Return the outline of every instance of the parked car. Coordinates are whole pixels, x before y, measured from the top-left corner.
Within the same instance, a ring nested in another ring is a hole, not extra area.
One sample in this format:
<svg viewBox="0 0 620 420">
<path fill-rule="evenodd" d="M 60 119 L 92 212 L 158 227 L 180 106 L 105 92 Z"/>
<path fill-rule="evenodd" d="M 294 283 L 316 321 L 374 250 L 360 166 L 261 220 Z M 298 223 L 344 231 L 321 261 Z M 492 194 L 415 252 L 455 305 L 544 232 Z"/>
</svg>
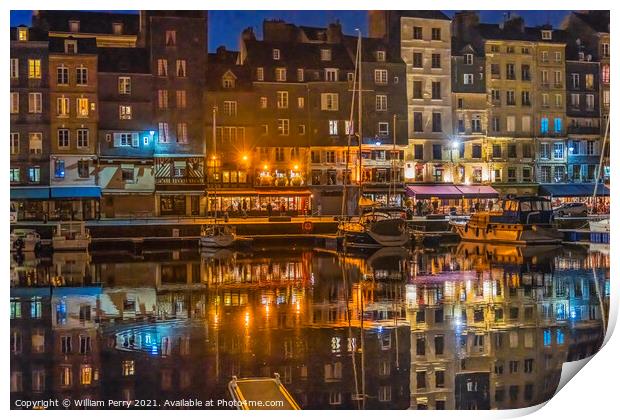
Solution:
<svg viewBox="0 0 620 420">
<path fill-rule="evenodd" d="M 554 214 L 560 217 L 568 216 L 572 217 L 579 216 L 586 216 L 588 212 L 587 207 L 584 203 L 572 202 L 574 203 L 568 203 L 554 209 Z"/>
</svg>

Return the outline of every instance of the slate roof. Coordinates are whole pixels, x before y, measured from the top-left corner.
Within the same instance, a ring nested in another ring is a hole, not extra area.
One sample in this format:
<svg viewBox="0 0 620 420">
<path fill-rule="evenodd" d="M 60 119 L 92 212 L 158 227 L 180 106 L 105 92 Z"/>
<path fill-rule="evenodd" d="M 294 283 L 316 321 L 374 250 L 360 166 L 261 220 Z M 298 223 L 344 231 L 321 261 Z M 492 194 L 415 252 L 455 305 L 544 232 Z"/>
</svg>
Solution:
<svg viewBox="0 0 620 420">
<path fill-rule="evenodd" d="M 591 11 L 587 13 L 574 12 L 575 16 L 580 19 L 594 30 L 594 31 L 602 33 L 609 33 L 610 16 L 609 11 Z"/>
<path fill-rule="evenodd" d="M 150 73 L 150 61 L 148 51 L 144 48 L 98 48 L 98 72 L 138 73 L 145 74 Z"/>
<path fill-rule="evenodd" d="M 18 37 L 17 36 L 17 32 L 18 28 L 28 28 L 29 33 L 28 37 L 29 41 L 47 41 L 48 37 L 47 32 L 41 30 L 37 28 L 29 27 L 25 25 L 18 25 L 20 26 L 10 28 L 10 41 L 17 41 Z"/>
<path fill-rule="evenodd" d="M 137 35 L 139 31 L 139 14 L 98 12 L 50 10 L 36 11 L 33 21 L 37 20 L 42 24 L 44 28 L 50 31 L 63 32 L 70 32 L 69 27 L 69 21 L 76 20 L 80 22 L 79 32 L 90 34 L 113 34 L 113 23 L 122 23 L 123 27 L 122 34 L 126 34 Z"/>
<path fill-rule="evenodd" d="M 567 34 L 564 30 L 554 29 L 552 31 L 552 40 L 542 40 L 542 30 L 548 28 L 544 27 L 526 27 L 521 31 L 508 24 L 503 28 L 498 24 L 479 23 L 478 27 L 478 31 L 483 38 L 491 40 L 516 40 L 536 42 L 538 41 L 562 43 L 567 41 Z"/>
<path fill-rule="evenodd" d="M 449 21 L 452 19 L 442 12 L 437 10 L 412 10 L 408 11 L 397 11 L 401 17 L 409 17 L 426 19 L 445 20 Z"/>
<path fill-rule="evenodd" d="M 85 54 L 94 54 L 96 55 L 98 51 L 96 42 L 96 38 L 80 38 L 66 37 L 68 38 L 60 37 L 50 37 L 49 42 L 49 49 L 50 53 L 58 53 L 65 54 L 65 40 L 72 39 L 76 40 L 78 46 L 77 51 L 78 55 Z"/>
<path fill-rule="evenodd" d="M 362 62 L 377 62 L 376 57 L 376 51 L 385 51 L 386 55 L 385 62 L 404 64 L 404 62 L 400 54 L 395 49 L 391 48 L 385 40 L 381 38 L 376 38 L 362 37 Z M 344 35 L 344 42 L 351 55 L 351 56 L 354 61 L 357 48 L 358 37 L 356 36 Z"/>
<path fill-rule="evenodd" d="M 251 66 L 276 67 L 296 67 L 310 69 L 322 69 L 327 67 L 331 67 L 345 69 L 353 68 L 353 62 L 343 44 L 317 43 L 281 42 L 273 42 L 254 40 L 246 40 L 247 60 Z M 321 61 L 320 56 L 320 51 L 323 47 L 331 49 L 332 61 Z M 274 60 L 272 54 L 273 49 L 280 49 L 280 60 Z"/>
</svg>

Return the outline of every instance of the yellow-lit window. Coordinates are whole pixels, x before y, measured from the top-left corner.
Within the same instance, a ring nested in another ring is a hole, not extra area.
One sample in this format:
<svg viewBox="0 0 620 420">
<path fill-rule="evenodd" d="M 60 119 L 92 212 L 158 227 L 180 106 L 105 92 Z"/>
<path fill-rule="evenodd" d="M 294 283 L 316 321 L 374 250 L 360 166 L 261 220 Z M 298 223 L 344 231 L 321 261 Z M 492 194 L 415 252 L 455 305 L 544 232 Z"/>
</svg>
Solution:
<svg viewBox="0 0 620 420">
<path fill-rule="evenodd" d="M 80 379 L 82 385 L 90 385 L 92 382 L 92 367 L 88 366 L 82 366 L 81 370 Z"/>
<path fill-rule="evenodd" d="M 28 41 L 28 28 L 19 28 L 18 33 L 18 40 L 21 41 Z"/>
<path fill-rule="evenodd" d="M 77 106 L 77 116 L 80 117 L 88 117 L 89 111 L 89 102 L 88 98 L 77 98 L 76 104 Z"/>
<path fill-rule="evenodd" d="M 32 79 L 40 79 L 41 77 L 41 60 L 39 59 L 29 59 L 28 62 L 29 74 L 29 78 Z"/>
<path fill-rule="evenodd" d="M 123 376 L 130 376 L 134 375 L 135 371 L 135 364 L 133 360 L 126 360 L 122 362 L 122 372 Z"/>
</svg>

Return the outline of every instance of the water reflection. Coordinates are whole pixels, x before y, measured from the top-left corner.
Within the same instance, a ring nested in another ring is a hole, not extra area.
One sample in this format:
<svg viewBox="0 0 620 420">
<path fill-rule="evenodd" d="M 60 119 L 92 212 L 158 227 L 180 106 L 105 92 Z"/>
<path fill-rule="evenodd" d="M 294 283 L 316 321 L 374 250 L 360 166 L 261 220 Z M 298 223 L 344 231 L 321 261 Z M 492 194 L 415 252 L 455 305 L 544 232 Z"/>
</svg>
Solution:
<svg viewBox="0 0 620 420">
<path fill-rule="evenodd" d="M 440 251 L 385 249 L 369 257 L 275 248 L 243 253 L 224 251 L 200 255 L 196 251 L 146 252 L 139 256 L 114 253 L 80 254 L 54 254 L 51 259 L 26 258 L 11 265 L 11 400 L 20 398 L 167 399 L 193 398 L 210 399 L 226 398 L 226 385 L 232 376 L 271 376 L 276 372 L 303 408 L 402 409 L 468 409 L 515 408 L 537 404 L 551 397 L 558 384 L 563 361 L 585 358 L 597 351 L 602 342 L 609 302 L 609 252 L 580 248 L 518 248 L 462 244 L 457 247 Z"/>
</svg>

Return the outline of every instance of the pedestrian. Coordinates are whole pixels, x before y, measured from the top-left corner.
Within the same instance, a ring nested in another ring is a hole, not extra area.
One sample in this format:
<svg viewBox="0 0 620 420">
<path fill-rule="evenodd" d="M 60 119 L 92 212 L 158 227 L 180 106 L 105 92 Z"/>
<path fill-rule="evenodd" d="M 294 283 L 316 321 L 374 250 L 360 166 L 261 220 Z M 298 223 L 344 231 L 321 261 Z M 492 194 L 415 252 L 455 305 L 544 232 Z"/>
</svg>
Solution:
<svg viewBox="0 0 620 420">
<path fill-rule="evenodd" d="M 280 211 L 281 215 L 285 215 L 286 211 L 286 207 L 283 201 L 280 206 Z"/>
<path fill-rule="evenodd" d="M 416 202 L 416 206 L 417 214 L 418 216 L 422 216 L 422 212 L 423 202 L 421 200 L 417 200 Z"/>
<path fill-rule="evenodd" d="M 271 202 L 268 202 L 266 207 L 267 209 L 268 216 L 271 217 L 272 213 L 272 207 Z"/>
</svg>

